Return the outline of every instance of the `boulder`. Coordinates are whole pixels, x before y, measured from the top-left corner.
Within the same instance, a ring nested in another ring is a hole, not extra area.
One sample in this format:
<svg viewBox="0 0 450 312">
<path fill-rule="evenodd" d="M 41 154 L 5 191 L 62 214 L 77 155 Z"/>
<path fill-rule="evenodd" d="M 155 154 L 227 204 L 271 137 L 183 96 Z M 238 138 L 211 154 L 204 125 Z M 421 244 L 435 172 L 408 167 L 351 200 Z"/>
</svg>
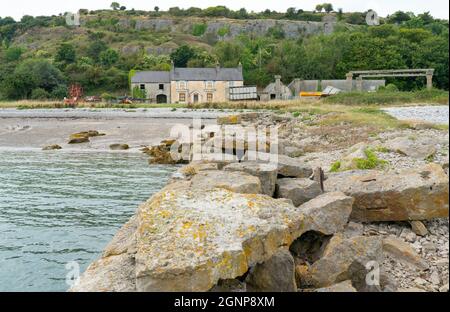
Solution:
<svg viewBox="0 0 450 312">
<path fill-rule="evenodd" d="M 295 280 L 295 267 L 294 260 L 289 251 L 282 249 L 265 262 L 257 265 L 250 269 L 249 273 L 246 278 L 247 290 L 253 292 L 296 292 L 297 288 Z"/>
<path fill-rule="evenodd" d="M 291 178 L 284 178 L 278 180 L 276 187 L 276 198 L 287 198 L 292 200 L 294 205 L 298 206 L 322 194 L 321 185 L 317 182 L 309 179 Z"/>
<path fill-rule="evenodd" d="M 136 216 L 133 216 L 116 234 L 113 238 L 111 242 L 108 244 L 103 253 L 103 257 L 118 256 L 127 253 L 133 253 L 135 248 L 135 233 L 137 229 L 138 225 L 138 221 Z"/>
<path fill-rule="evenodd" d="M 233 125 L 240 124 L 241 122 L 241 116 L 239 115 L 228 115 L 230 116 L 218 117 L 217 120 L 217 124 L 220 125 Z"/>
<path fill-rule="evenodd" d="M 89 137 L 80 137 L 76 138 L 74 137 L 69 140 L 68 144 L 77 144 L 86 143 L 90 142 Z"/>
<path fill-rule="evenodd" d="M 127 150 L 129 149 L 129 145 L 125 144 L 112 144 L 111 146 L 110 144 L 110 149 L 113 150 L 117 151 L 118 150 Z"/>
<path fill-rule="evenodd" d="M 426 236 L 428 233 L 428 231 L 425 225 L 420 221 L 410 221 L 411 229 L 416 235 L 422 236 Z"/>
<path fill-rule="evenodd" d="M 348 280 L 328 287 L 320 288 L 316 289 L 315 292 L 345 292 L 343 293 L 357 292 L 357 291 L 352 285 L 352 281 L 350 280 Z"/>
<path fill-rule="evenodd" d="M 240 171 L 245 172 L 251 175 L 258 177 L 261 181 L 262 193 L 266 195 L 273 196 L 275 191 L 275 187 L 277 180 L 277 168 L 275 165 L 258 163 L 256 162 L 246 162 L 242 163 L 235 163 L 225 166 L 224 169 L 226 171 Z"/>
<path fill-rule="evenodd" d="M 355 267 L 356 262 L 365 267 L 373 260 L 380 264 L 383 262 L 382 240 L 377 237 L 368 237 L 360 236 L 346 239 L 341 235 L 335 235 L 329 242 L 325 249 L 321 258 L 311 265 L 309 272 L 313 286 L 317 288 L 330 286 L 343 281 L 352 279 L 352 267 Z"/>
<path fill-rule="evenodd" d="M 260 179 L 244 172 L 221 171 L 217 170 L 209 170 L 207 171 L 201 171 L 192 178 L 191 183 L 191 188 L 202 190 L 206 190 L 216 188 L 223 188 L 237 193 L 254 194 L 262 194 L 261 182 Z"/>
<path fill-rule="evenodd" d="M 324 194 L 322 199 L 313 199 L 305 209 L 297 208 L 283 200 L 277 200 L 265 195 L 235 193 L 222 188 L 210 189 L 190 189 L 185 186 L 191 181 L 180 181 L 183 186 L 168 186 L 139 207 L 135 221 L 130 220 L 129 225 L 123 228 L 113 241 L 125 241 L 129 248 L 110 247 L 104 256 L 124 252 L 120 255 L 104 257 L 94 263 L 83 275 L 80 282 L 72 291 L 121 291 L 116 283 L 120 280 L 124 289 L 142 291 L 208 291 L 225 280 L 231 280 L 245 275 L 251 268 L 268 261 L 281 250 L 292 244 L 294 240 L 309 231 L 325 231 L 329 236 L 345 225 L 342 218 L 323 219 L 318 210 L 342 216 L 350 214 L 352 200 L 342 194 Z M 137 222 L 137 228 L 134 234 L 124 234 L 133 232 L 133 222 Z M 132 240 L 125 240 L 125 236 L 131 236 Z M 135 265 L 132 260 L 134 255 Z"/>
<path fill-rule="evenodd" d="M 316 231 L 326 235 L 331 235 L 337 232 L 341 232 L 347 223 L 352 210 L 354 199 L 339 192 L 329 192 L 321 195 L 307 202 L 298 208 L 308 217 L 310 222 L 316 222 L 313 220 L 320 220 L 320 223 L 317 223 L 315 227 Z"/>
<path fill-rule="evenodd" d="M 62 147 L 56 144 L 52 145 L 50 145 L 43 148 L 42 150 L 45 151 L 57 150 L 61 150 L 62 148 Z"/>
<path fill-rule="evenodd" d="M 420 270 L 424 270 L 428 269 L 428 265 L 415 251 L 409 244 L 397 238 L 397 237 L 390 236 L 383 239 L 383 251 L 388 254 L 397 261 L 404 263 Z"/>
<path fill-rule="evenodd" d="M 123 254 L 121 255 L 102 258 L 90 265 L 80 278 L 79 282 L 70 289 L 71 292 L 132 292 L 136 291 L 135 276 L 135 262 L 133 256 L 128 254 Z"/>
<path fill-rule="evenodd" d="M 418 159 L 426 159 L 436 153 L 436 143 L 434 139 L 430 137 L 416 137 L 418 138 L 410 137 L 399 137 L 386 141 L 383 146 L 394 152 L 407 156 Z"/>
<path fill-rule="evenodd" d="M 302 178 L 307 178 L 311 176 L 313 172 L 312 168 L 300 160 L 296 158 L 292 158 L 284 155 L 278 155 L 278 174 L 285 177 Z"/>
<path fill-rule="evenodd" d="M 359 222 L 384 221 L 425 220 L 442 217 L 448 217 L 449 211 L 448 203 L 449 187 L 448 178 L 440 165 L 430 164 L 420 168 L 399 170 L 387 172 L 371 171 L 352 171 L 330 174 L 325 182 L 325 191 L 339 191 L 355 198 L 351 219 Z"/>
</svg>

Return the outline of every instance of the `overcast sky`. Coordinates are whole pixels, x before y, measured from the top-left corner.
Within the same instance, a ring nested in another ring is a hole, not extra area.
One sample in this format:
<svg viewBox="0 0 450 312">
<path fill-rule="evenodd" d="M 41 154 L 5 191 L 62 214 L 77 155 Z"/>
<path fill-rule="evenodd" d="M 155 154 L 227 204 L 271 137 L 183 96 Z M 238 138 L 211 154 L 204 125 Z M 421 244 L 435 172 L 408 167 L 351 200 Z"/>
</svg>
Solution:
<svg viewBox="0 0 450 312">
<path fill-rule="evenodd" d="M 285 12 L 287 8 L 292 7 L 300 8 L 306 10 L 313 10 L 316 4 L 325 2 L 332 3 L 335 9 L 341 8 L 345 11 L 364 11 L 371 9 L 377 11 L 380 16 L 385 16 L 398 10 L 407 11 L 411 11 L 417 14 L 429 11 L 435 17 L 448 19 L 449 15 L 449 0 L 370 0 L 366 1 L 354 0 L 253 0 L 246 1 L 238 0 L 130 0 L 117 1 L 129 9 L 133 8 L 145 10 L 153 10 L 154 6 L 159 6 L 163 11 L 170 7 L 177 6 L 184 8 L 194 6 L 203 8 L 216 5 L 225 5 L 232 9 L 238 9 L 244 7 L 249 11 L 262 11 L 268 8 L 272 10 Z M 66 12 L 75 12 L 81 8 L 92 9 L 90 10 L 110 8 L 111 0 L 15 0 L 7 3 L 2 3 L 0 10 L 0 17 L 11 16 L 17 20 L 24 15 L 55 15 Z"/>
</svg>

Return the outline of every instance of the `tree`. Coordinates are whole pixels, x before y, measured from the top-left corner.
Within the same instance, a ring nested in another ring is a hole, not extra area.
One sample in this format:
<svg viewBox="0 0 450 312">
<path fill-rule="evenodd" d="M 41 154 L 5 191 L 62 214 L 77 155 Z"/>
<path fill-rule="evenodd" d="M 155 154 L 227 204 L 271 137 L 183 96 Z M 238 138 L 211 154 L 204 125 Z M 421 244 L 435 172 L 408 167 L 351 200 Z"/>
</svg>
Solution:
<svg viewBox="0 0 450 312">
<path fill-rule="evenodd" d="M 125 11 L 126 9 L 126 7 L 125 6 L 121 6 L 120 9 L 121 11 Z"/>
<path fill-rule="evenodd" d="M 194 49 L 186 45 L 183 45 L 173 52 L 170 56 L 173 61 L 175 66 L 180 67 L 187 67 L 187 65 L 190 59 L 195 58 L 196 54 Z"/>
<path fill-rule="evenodd" d="M 108 49 L 108 47 L 103 41 L 99 40 L 95 40 L 88 46 L 87 51 L 87 55 L 95 61 L 99 61 L 100 54 L 104 51 Z"/>
<path fill-rule="evenodd" d="M 388 23 L 397 24 L 402 24 L 402 23 L 410 20 L 411 18 L 412 17 L 408 14 L 402 11 L 398 11 L 393 14 L 389 16 L 388 15 L 387 21 Z"/>
<path fill-rule="evenodd" d="M 55 59 L 57 62 L 61 62 L 66 63 L 66 64 L 75 62 L 76 58 L 76 53 L 75 49 L 72 44 L 64 43 L 59 46 L 59 47 L 56 54 Z"/>
<path fill-rule="evenodd" d="M 112 2 L 110 6 L 113 10 L 118 10 L 120 8 L 120 4 L 117 2 Z"/>
<path fill-rule="evenodd" d="M 101 64 L 105 66 L 105 67 L 109 67 L 115 64 L 119 59 L 119 55 L 117 51 L 113 49 L 110 48 L 100 53 L 99 57 Z"/>
<path fill-rule="evenodd" d="M 56 87 L 64 82 L 63 76 L 61 72 L 46 60 L 42 59 L 27 59 L 18 65 L 12 74 L 8 75 L 3 83 L 4 92 L 8 98 L 16 99 L 27 98 L 31 96 L 33 90 L 38 89 L 42 89 L 48 92 L 52 92 Z"/>
<path fill-rule="evenodd" d="M 323 8 L 323 5 L 319 4 L 315 6 L 317 7 L 314 9 L 318 12 L 322 12 Z"/>
<path fill-rule="evenodd" d="M 12 62 L 16 61 L 20 59 L 24 51 L 21 47 L 11 47 L 7 49 L 5 53 L 5 57 L 7 62 Z"/>
<path fill-rule="evenodd" d="M 154 7 L 154 11 L 158 13 L 160 9 L 158 8 L 160 7 L 156 6 Z"/>
<path fill-rule="evenodd" d="M 322 5 L 324 10 L 328 13 L 332 12 L 333 10 L 333 5 L 330 3 L 325 3 Z"/>
</svg>

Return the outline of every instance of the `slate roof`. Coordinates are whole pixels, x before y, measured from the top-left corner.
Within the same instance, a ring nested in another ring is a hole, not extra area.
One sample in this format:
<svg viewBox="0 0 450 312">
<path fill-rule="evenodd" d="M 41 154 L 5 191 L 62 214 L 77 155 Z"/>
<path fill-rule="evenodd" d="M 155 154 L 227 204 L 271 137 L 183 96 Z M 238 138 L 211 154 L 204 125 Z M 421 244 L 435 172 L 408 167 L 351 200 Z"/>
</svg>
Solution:
<svg viewBox="0 0 450 312">
<path fill-rule="evenodd" d="M 166 71 L 139 71 L 141 72 L 136 72 L 136 74 L 132 77 L 131 82 L 134 83 L 170 83 L 170 72 Z"/>
<path fill-rule="evenodd" d="M 172 81 L 243 81 L 242 68 L 174 68 L 171 72 L 157 71 L 145 71 L 137 72 L 131 79 L 132 83 L 168 83 Z"/>
<path fill-rule="evenodd" d="M 185 80 L 186 81 L 242 81 L 243 79 L 242 70 L 239 68 L 218 68 L 220 69 L 212 68 L 175 68 L 172 72 L 171 79 L 175 81 Z"/>
</svg>

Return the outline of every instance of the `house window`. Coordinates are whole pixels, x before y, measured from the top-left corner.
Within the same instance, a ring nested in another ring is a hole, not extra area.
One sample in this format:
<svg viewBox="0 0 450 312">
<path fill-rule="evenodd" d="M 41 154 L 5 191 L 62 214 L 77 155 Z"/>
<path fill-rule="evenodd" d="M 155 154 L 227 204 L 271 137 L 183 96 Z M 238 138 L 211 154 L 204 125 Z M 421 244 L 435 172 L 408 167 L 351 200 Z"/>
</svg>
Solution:
<svg viewBox="0 0 450 312">
<path fill-rule="evenodd" d="M 180 81 L 178 84 L 178 88 L 181 89 L 186 89 L 186 82 L 184 81 Z"/>
<path fill-rule="evenodd" d="M 159 90 L 164 90 L 164 84 L 159 84 Z"/>
<path fill-rule="evenodd" d="M 207 100 L 208 102 L 212 102 L 213 100 L 213 93 L 207 93 Z"/>
<path fill-rule="evenodd" d="M 179 93 L 179 102 L 185 102 L 186 100 L 186 94 L 184 93 Z"/>
<path fill-rule="evenodd" d="M 145 84 L 140 84 L 140 90 L 145 90 Z"/>
<path fill-rule="evenodd" d="M 234 81 L 230 81 L 229 83 L 229 87 L 234 87 L 235 85 Z"/>
<path fill-rule="evenodd" d="M 206 89 L 210 90 L 214 88 L 214 84 L 213 81 L 207 81 L 206 84 Z"/>
</svg>

